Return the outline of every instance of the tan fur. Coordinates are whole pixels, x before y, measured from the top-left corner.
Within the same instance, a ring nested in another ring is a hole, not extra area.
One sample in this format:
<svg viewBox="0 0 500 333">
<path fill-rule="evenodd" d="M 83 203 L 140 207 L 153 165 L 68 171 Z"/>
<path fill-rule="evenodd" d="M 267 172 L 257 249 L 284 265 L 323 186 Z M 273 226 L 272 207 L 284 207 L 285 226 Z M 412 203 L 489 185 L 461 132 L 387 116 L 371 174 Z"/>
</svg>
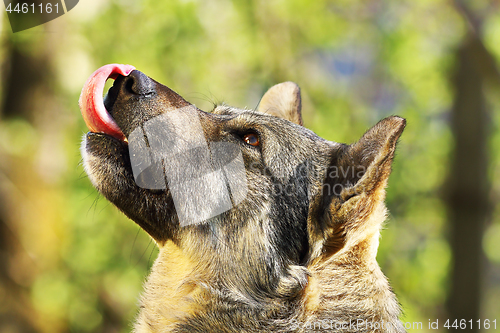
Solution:
<svg viewBox="0 0 500 333">
<path fill-rule="evenodd" d="M 178 246 L 171 241 L 167 241 L 160 249 L 159 255 L 155 262 L 144 288 L 145 288 L 141 301 L 141 311 L 135 327 L 135 332 L 139 333 L 162 332 L 167 332 L 174 327 L 174 324 L 186 317 L 192 315 L 200 310 L 200 284 L 204 279 L 196 268 L 196 264 L 181 251 Z"/>
<path fill-rule="evenodd" d="M 405 126 L 405 120 L 396 116 L 386 118 L 367 131 L 358 142 L 350 145 L 326 141 L 302 126 L 300 90 L 295 83 L 287 82 L 273 86 L 262 98 L 258 112 L 222 106 L 215 108 L 212 113 L 201 112 L 168 88 L 153 81 L 140 72 L 133 72 L 113 85 L 113 114 L 125 136 L 154 117 L 183 108 L 174 125 L 189 135 L 180 135 L 179 153 L 193 146 L 193 135 L 208 142 L 227 142 L 240 147 L 244 162 L 247 189 L 245 199 L 227 211 L 199 224 L 180 226 L 170 188 L 152 192 L 135 184 L 126 144 L 99 133 L 88 133 L 82 147 L 85 169 L 95 187 L 156 240 L 160 252 L 146 283 L 135 328 L 136 333 L 168 333 L 216 332 L 239 333 L 274 332 L 319 332 L 323 323 L 346 325 L 329 331 L 347 333 L 404 333 L 405 329 L 399 320 L 400 311 L 398 303 L 376 260 L 381 228 L 386 217 L 385 192 L 397 141 Z M 158 160 L 174 166 L 175 171 L 187 167 L 196 172 L 199 164 L 165 159 L 161 152 L 150 150 Z M 361 328 L 351 326 L 359 320 L 391 326 Z M 248 133 L 259 136 L 259 146 L 249 145 L 243 139 Z M 209 195 L 204 195 L 197 209 L 213 209 Z M 207 181 L 202 183 L 207 189 L 218 188 Z M 199 115 L 199 123 L 193 121 Z"/>
<path fill-rule="evenodd" d="M 269 114 L 286 119 L 302 126 L 301 107 L 300 89 L 297 84 L 288 81 L 276 85 L 270 88 L 261 99 L 258 110 L 260 112 Z"/>
</svg>

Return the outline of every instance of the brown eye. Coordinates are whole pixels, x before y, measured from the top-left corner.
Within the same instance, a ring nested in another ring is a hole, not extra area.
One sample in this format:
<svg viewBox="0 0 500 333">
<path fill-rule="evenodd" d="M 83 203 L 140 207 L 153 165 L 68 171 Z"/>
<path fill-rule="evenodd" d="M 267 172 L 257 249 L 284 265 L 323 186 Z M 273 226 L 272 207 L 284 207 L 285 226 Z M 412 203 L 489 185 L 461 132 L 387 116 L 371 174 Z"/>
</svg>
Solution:
<svg viewBox="0 0 500 333">
<path fill-rule="evenodd" d="M 243 136 L 243 138 L 244 142 L 250 145 L 254 146 L 258 146 L 260 145 L 260 141 L 258 135 L 254 134 L 255 133 L 251 133 Z"/>
</svg>

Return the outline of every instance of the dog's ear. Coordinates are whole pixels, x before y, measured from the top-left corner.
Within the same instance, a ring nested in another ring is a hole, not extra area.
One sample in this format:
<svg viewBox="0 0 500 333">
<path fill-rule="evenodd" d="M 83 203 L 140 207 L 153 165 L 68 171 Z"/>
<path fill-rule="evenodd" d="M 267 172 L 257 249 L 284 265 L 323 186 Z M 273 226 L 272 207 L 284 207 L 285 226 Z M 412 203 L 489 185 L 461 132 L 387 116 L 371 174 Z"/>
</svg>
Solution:
<svg viewBox="0 0 500 333">
<path fill-rule="evenodd" d="M 385 198 L 385 191 L 396 147 L 397 141 L 405 127 L 406 123 L 405 119 L 394 116 L 382 120 L 364 134 L 359 141 L 351 145 L 340 145 L 333 149 L 330 162 L 322 191 L 318 222 L 323 245 L 322 251 L 332 254 L 344 246 L 349 233 L 354 234 L 358 231 L 362 233 L 368 230 L 378 230 L 385 216 L 385 206 L 380 204 Z M 382 216 L 371 218 L 374 213 Z M 366 224 L 373 224 L 372 228 Z"/>
<path fill-rule="evenodd" d="M 301 108 L 301 95 L 299 86 L 293 82 L 288 81 L 273 86 L 263 96 L 259 104 L 258 111 L 280 117 L 300 125 L 302 125 Z"/>
</svg>

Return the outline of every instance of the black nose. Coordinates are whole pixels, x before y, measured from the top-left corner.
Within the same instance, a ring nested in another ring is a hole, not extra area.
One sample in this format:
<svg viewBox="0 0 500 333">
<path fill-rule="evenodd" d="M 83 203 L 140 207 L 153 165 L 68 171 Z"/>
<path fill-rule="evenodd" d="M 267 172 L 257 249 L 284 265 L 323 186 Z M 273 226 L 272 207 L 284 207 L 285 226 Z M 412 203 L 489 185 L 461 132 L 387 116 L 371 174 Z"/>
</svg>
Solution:
<svg viewBox="0 0 500 333">
<path fill-rule="evenodd" d="M 154 84 L 152 80 L 147 76 L 143 73 L 137 70 L 133 70 L 126 78 L 125 76 L 122 85 L 122 89 L 125 93 L 129 93 L 133 94 L 146 96 L 150 95 L 154 93 Z"/>
<path fill-rule="evenodd" d="M 117 99 L 121 99 L 126 100 L 133 96 L 139 95 L 145 97 L 151 97 L 156 93 L 155 88 L 154 81 L 138 70 L 134 70 L 127 77 L 119 75 L 115 80 L 113 86 L 109 90 L 104 101 L 105 108 L 111 113 L 113 113 L 113 107 Z"/>
</svg>

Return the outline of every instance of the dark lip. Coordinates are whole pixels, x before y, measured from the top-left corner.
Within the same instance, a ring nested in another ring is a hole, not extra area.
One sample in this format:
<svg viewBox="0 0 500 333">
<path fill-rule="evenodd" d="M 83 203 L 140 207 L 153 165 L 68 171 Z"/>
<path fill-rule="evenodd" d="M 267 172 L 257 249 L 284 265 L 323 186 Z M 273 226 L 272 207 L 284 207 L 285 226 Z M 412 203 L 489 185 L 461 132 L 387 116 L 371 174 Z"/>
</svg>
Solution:
<svg viewBox="0 0 500 333">
<path fill-rule="evenodd" d="M 87 136 L 87 139 L 90 136 L 94 136 L 104 138 L 107 140 L 111 141 L 111 142 L 119 144 L 119 146 L 128 151 L 128 145 L 129 147 L 128 141 L 120 139 L 117 138 L 109 134 L 98 132 L 89 131 L 86 136 Z"/>
</svg>

